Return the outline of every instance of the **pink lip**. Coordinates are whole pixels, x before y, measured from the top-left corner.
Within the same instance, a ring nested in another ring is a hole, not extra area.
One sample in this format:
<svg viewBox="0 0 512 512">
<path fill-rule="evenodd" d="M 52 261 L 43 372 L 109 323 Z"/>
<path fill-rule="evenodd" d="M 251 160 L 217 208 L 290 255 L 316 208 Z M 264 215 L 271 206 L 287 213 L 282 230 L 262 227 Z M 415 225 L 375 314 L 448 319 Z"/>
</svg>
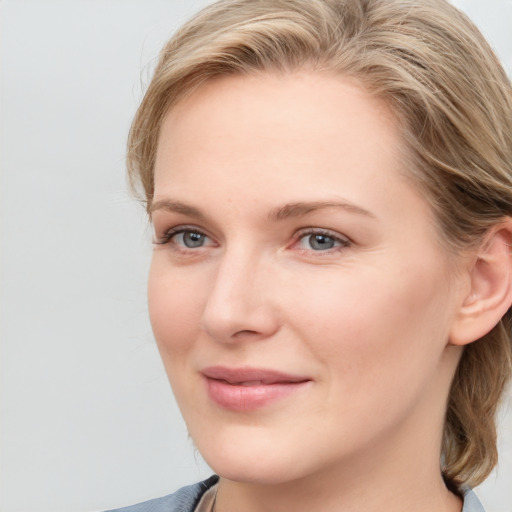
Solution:
<svg viewBox="0 0 512 512">
<path fill-rule="evenodd" d="M 246 367 L 240 368 L 231 368 L 219 366 L 204 368 L 201 373 L 205 377 L 209 396 L 218 406 L 234 411 L 248 411 L 260 408 L 302 389 L 311 379 L 301 376 L 292 375 L 272 370 Z"/>
</svg>

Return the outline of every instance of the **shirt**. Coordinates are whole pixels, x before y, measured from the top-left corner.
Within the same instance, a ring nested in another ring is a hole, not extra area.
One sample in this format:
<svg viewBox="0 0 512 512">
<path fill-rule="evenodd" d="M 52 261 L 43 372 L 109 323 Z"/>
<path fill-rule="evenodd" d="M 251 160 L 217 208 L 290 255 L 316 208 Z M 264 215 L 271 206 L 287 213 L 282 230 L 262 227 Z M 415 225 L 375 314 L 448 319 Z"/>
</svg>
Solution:
<svg viewBox="0 0 512 512">
<path fill-rule="evenodd" d="M 215 496 L 213 492 L 206 496 L 201 506 L 201 511 L 197 508 L 200 503 L 203 496 L 211 488 L 218 483 L 219 477 L 216 474 L 205 481 L 181 488 L 175 493 L 134 505 L 117 509 L 110 510 L 105 512 L 203 512 L 206 506 L 211 508 L 211 505 Z M 462 512 L 486 512 L 475 493 L 469 487 L 465 487 L 460 490 L 463 496 L 464 504 Z"/>
</svg>

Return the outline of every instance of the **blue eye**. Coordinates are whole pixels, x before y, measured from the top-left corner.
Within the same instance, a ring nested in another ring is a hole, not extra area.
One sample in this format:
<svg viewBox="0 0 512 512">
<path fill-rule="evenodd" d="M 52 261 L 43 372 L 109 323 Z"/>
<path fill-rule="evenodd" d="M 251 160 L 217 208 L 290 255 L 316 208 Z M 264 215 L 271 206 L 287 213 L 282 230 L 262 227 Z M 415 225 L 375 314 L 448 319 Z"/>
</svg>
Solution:
<svg viewBox="0 0 512 512">
<path fill-rule="evenodd" d="M 190 249 L 201 247 L 205 244 L 207 237 L 203 233 L 191 231 L 183 231 L 183 232 L 175 234 L 173 238 L 177 244 L 182 245 Z"/>
<path fill-rule="evenodd" d="M 154 242 L 159 245 L 164 245 L 168 244 L 177 248 L 188 249 L 197 249 L 206 246 L 211 246 L 216 245 L 208 236 L 197 229 L 184 227 L 178 227 L 169 230 L 159 239 Z"/>
<path fill-rule="evenodd" d="M 315 231 L 303 234 L 300 238 L 298 244 L 300 249 L 305 250 L 310 250 L 319 252 L 334 249 L 341 247 L 346 247 L 350 245 L 350 242 L 346 239 L 327 233 Z"/>
<path fill-rule="evenodd" d="M 330 249 L 334 247 L 336 243 L 334 239 L 328 236 L 320 234 L 312 234 L 307 237 L 308 245 L 314 250 L 320 251 Z"/>
</svg>

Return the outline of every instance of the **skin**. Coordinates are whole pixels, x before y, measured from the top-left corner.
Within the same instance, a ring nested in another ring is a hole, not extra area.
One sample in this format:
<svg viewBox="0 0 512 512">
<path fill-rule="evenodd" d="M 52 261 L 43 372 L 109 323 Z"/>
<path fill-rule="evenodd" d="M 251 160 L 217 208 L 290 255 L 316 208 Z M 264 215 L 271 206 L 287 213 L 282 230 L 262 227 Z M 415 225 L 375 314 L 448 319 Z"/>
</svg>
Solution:
<svg viewBox="0 0 512 512">
<path fill-rule="evenodd" d="M 400 134 L 386 106 L 368 95 L 357 83 L 343 78 L 303 71 L 288 75 L 266 74 L 213 80 L 171 109 L 162 124 L 155 169 L 155 192 L 152 215 L 156 241 L 149 279 L 149 307 L 153 330 L 173 389 L 194 443 L 214 471 L 221 475 L 217 500 L 217 512 L 302 511 L 461 511 L 461 500 L 446 489 L 440 475 L 439 456 L 446 400 L 461 348 L 449 343 L 459 310 L 468 292 L 468 278 L 441 246 L 429 204 L 403 177 Z M 308 383 L 299 390 L 255 410 L 233 411 L 219 406 L 209 396 L 201 370 L 212 365 L 267 368 L 308 377 Z"/>
</svg>

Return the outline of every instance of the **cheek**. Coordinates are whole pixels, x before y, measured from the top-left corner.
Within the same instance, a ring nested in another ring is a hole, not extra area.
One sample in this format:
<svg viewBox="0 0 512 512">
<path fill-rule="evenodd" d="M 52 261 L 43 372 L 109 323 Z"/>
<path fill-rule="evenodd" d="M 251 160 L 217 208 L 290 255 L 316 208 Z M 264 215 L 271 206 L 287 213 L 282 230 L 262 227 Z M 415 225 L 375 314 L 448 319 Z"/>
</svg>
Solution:
<svg viewBox="0 0 512 512">
<path fill-rule="evenodd" d="M 197 332 L 203 308 L 203 292 L 200 286 L 200 280 L 179 271 L 170 271 L 163 258 L 155 254 L 151 264 L 148 282 L 148 302 L 149 314 L 154 335 L 165 364 L 167 365 L 167 355 L 184 353 L 190 348 L 191 342 Z"/>
<path fill-rule="evenodd" d="M 368 382 L 391 374 L 399 369 L 403 373 L 414 373 L 415 369 L 425 368 L 425 362 L 430 361 L 430 371 L 434 368 L 444 348 L 450 324 L 450 304 L 444 277 L 436 268 L 411 268 L 404 264 L 403 271 L 391 272 L 378 272 L 371 268 L 351 275 L 347 272 L 334 273 L 323 281 L 323 287 L 302 281 L 302 286 L 291 295 L 289 311 L 300 324 L 296 329 L 308 333 L 305 337 L 317 356 L 324 360 L 332 371 L 351 375 L 355 379 L 345 379 L 347 384 L 356 383 L 358 375 Z"/>
</svg>

